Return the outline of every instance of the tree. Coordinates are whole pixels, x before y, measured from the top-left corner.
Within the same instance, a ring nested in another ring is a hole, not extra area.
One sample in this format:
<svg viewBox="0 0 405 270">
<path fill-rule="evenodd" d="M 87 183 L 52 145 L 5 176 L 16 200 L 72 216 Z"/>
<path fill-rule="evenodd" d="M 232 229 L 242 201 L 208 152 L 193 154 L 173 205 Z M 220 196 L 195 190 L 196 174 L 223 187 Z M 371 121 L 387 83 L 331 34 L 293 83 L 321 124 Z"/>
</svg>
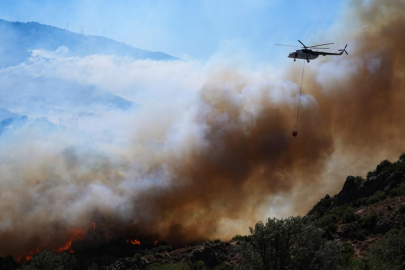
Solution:
<svg viewBox="0 0 405 270">
<path fill-rule="evenodd" d="M 341 262 L 340 257 L 340 253 L 342 250 L 342 245 L 335 241 L 326 241 L 322 236 L 323 230 L 316 227 L 300 217 L 292 217 L 285 219 L 268 219 L 265 224 L 259 221 L 254 228 L 250 228 L 251 235 L 247 240 L 242 242 L 241 246 L 244 262 L 239 269 L 258 270 L 278 270 L 301 269 L 313 269 L 317 270 L 330 269 L 337 269 Z"/>
</svg>

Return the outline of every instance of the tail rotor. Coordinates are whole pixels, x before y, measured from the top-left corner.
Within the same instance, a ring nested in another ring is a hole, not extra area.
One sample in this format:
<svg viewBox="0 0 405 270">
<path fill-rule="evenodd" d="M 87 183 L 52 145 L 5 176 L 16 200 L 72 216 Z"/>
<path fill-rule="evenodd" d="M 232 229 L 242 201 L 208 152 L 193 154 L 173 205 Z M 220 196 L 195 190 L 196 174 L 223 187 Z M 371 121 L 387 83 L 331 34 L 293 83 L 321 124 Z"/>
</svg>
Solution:
<svg viewBox="0 0 405 270">
<path fill-rule="evenodd" d="M 348 56 L 347 50 L 346 52 L 347 43 L 345 47 L 343 50 L 338 50 L 341 51 L 342 53 L 345 52 Z"/>
</svg>

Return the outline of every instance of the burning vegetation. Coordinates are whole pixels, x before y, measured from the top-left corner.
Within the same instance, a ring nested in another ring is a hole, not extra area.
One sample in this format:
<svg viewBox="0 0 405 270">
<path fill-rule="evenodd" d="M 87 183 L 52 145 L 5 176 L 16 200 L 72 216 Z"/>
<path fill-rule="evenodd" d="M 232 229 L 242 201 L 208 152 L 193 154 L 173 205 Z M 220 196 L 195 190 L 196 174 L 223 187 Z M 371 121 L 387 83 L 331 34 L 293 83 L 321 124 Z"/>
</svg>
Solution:
<svg viewBox="0 0 405 270">
<path fill-rule="evenodd" d="M 50 251 L 56 254 L 73 256 L 78 260 L 105 266 L 120 258 L 156 249 L 156 253 L 166 242 L 178 247 L 202 242 L 209 238 L 230 238 L 234 231 L 223 227 L 225 223 L 231 228 L 254 223 L 272 202 L 272 198 L 286 197 L 292 212 L 304 213 L 319 195 L 313 192 L 324 184 L 326 171 L 331 170 L 331 160 L 349 160 L 342 164 L 349 166 L 350 158 L 362 166 L 383 153 L 391 157 L 399 149 L 405 149 L 403 122 L 405 118 L 404 71 L 405 56 L 402 46 L 405 35 L 404 0 L 371 1 L 366 8 L 361 1 L 352 1 L 346 15 L 352 25 L 342 24 L 347 32 L 341 33 L 353 47 L 349 57 L 327 62 L 320 62 L 306 73 L 306 95 L 303 99 L 300 136 L 293 139 L 290 132 L 294 117 L 294 90 L 299 78 L 294 68 L 286 70 L 286 80 L 273 84 L 267 79 L 255 84 L 257 76 L 250 77 L 234 71 L 226 70 L 210 80 L 201 90 L 195 114 L 185 120 L 192 131 L 184 135 L 180 129 L 178 138 L 156 136 L 150 139 L 154 144 L 136 144 L 132 152 L 117 161 L 102 155 L 81 152 L 73 147 L 49 155 L 42 152 L 27 162 L 20 162 L 13 155 L 4 175 L 12 175 L 9 188 L 1 188 L 0 216 L 2 220 L 0 254 L 4 256 L 11 254 L 22 263 L 33 261 L 34 256 Z M 279 226 L 283 228 L 292 224 L 273 220 L 263 224 L 251 234 Z M 338 226 L 333 215 L 326 215 L 322 221 L 334 228 Z M 257 258 L 254 243 L 245 245 L 250 252 L 245 258 Z M 205 258 L 209 252 L 205 249 L 194 253 L 195 258 Z M 146 131 L 162 128 L 151 121 Z M 308 227 L 308 234 L 319 234 L 319 230 Z M 318 247 L 324 247 L 325 243 L 316 235 Z M 299 234 L 294 234 L 294 239 L 299 240 Z M 340 247 L 332 245 L 332 251 Z"/>
</svg>

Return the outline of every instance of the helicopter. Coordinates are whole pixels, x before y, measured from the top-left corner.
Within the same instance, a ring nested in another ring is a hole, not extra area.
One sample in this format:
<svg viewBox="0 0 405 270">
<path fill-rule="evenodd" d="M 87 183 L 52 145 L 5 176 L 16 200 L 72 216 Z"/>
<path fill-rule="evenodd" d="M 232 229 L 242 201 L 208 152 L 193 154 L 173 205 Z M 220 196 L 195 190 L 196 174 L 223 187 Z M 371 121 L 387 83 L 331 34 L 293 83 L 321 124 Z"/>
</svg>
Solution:
<svg viewBox="0 0 405 270">
<path fill-rule="evenodd" d="M 302 48 L 302 49 L 291 52 L 288 56 L 288 58 L 294 58 L 294 62 L 297 59 L 303 59 L 307 61 L 309 64 L 310 60 L 312 60 L 316 59 L 320 55 L 324 56 L 329 55 L 342 55 L 344 51 L 348 56 L 347 50 L 346 52 L 347 43 L 343 50 L 337 50 L 341 52 L 339 53 L 332 53 L 321 51 L 314 51 L 312 50 L 313 48 L 318 49 L 330 49 L 328 48 L 317 48 L 320 46 L 329 45 L 335 43 L 329 43 L 311 46 L 306 46 L 302 41 L 298 40 L 302 45 L 304 47 L 279 44 L 274 44 L 276 45 L 294 47 L 298 47 Z"/>
</svg>

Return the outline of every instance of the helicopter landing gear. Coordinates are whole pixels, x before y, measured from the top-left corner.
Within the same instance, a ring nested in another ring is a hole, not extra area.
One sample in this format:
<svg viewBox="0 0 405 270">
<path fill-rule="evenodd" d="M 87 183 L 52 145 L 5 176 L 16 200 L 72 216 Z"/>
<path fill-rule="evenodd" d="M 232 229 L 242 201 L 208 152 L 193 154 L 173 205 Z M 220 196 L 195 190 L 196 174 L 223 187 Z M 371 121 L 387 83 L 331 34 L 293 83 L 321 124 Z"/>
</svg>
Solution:
<svg viewBox="0 0 405 270">
<path fill-rule="evenodd" d="M 310 61 L 308 58 L 307 60 L 308 64 Z"/>
<path fill-rule="evenodd" d="M 294 59 L 294 63 L 296 61 L 295 57 Z"/>
</svg>

